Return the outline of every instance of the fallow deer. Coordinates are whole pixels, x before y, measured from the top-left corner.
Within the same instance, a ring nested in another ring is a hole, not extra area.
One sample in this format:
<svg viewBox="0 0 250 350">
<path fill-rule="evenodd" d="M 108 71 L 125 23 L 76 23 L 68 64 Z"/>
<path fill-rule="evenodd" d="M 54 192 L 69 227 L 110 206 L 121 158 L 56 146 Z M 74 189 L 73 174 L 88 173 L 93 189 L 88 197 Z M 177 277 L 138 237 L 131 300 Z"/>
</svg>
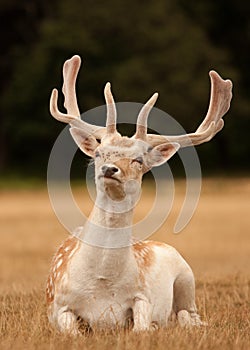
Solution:
<svg viewBox="0 0 250 350">
<path fill-rule="evenodd" d="M 136 133 L 130 138 L 120 135 L 116 129 L 116 109 L 109 82 L 105 87 L 104 92 L 107 108 L 106 127 L 95 126 L 81 120 L 76 97 L 75 84 L 81 61 L 79 56 L 74 56 L 65 62 L 63 70 L 64 83 L 62 89 L 65 99 L 66 114 L 61 113 L 57 106 L 58 91 L 54 89 L 51 94 L 50 107 L 51 114 L 55 119 L 70 124 L 70 133 L 80 149 L 87 155 L 93 158 L 95 164 L 96 200 L 94 207 L 81 233 L 89 237 L 98 235 L 109 242 L 121 238 L 126 244 L 115 249 L 108 246 L 89 245 L 75 235 L 70 236 L 59 248 L 53 259 L 50 274 L 48 278 L 46 293 L 49 319 L 52 324 L 62 332 L 79 334 L 79 320 L 83 321 L 92 328 L 105 329 L 124 328 L 129 322 L 135 332 L 167 326 L 173 314 L 181 326 L 199 326 L 203 324 L 197 312 L 195 301 L 195 285 L 193 273 L 188 264 L 174 248 L 164 243 L 149 241 L 132 242 L 132 226 L 133 208 L 139 196 L 143 174 L 167 161 L 182 147 L 201 144 L 210 140 L 223 128 L 224 123 L 222 118 L 229 108 L 232 95 L 232 84 L 230 80 L 224 80 L 214 71 L 210 71 L 211 87 L 210 105 L 205 118 L 195 133 L 176 136 L 168 136 L 147 134 L 147 118 L 158 97 L 156 92 L 143 107 L 138 115 Z"/>
</svg>

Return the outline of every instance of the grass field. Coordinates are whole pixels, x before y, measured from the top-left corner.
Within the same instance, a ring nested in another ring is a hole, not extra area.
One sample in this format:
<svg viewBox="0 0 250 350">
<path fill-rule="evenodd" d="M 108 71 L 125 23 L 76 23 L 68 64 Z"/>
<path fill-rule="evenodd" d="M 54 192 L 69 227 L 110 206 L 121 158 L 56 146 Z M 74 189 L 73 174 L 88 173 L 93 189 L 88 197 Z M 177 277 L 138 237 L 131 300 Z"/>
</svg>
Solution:
<svg viewBox="0 0 250 350">
<path fill-rule="evenodd" d="M 171 234 L 184 197 L 185 189 L 183 181 L 177 180 L 175 202 L 169 219 L 151 239 L 165 241 L 178 249 L 193 268 L 196 279 L 197 305 L 202 318 L 208 322 L 208 326 L 200 329 L 182 329 L 177 326 L 169 329 L 143 333 L 139 335 L 128 332 L 97 334 L 86 334 L 75 338 L 61 335 L 51 328 L 47 320 L 44 294 L 45 284 L 51 258 L 60 242 L 66 238 L 67 234 L 55 217 L 50 205 L 46 189 L 2 189 L 0 195 L 0 333 L 0 349 L 132 349 L 141 350 L 160 349 L 250 349 L 250 307 L 249 303 L 250 267 L 250 178 L 230 179 L 217 178 L 204 180 L 200 201 L 194 217 L 182 233 L 178 235 Z M 137 211 L 137 220 L 143 217 L 151 206 L 153 198 L 152 190 L 145 191 Z M 87 195 L 77 187 L 73 190 L 85 213 L 89 212 L 91 205 Z"/>
</svg>

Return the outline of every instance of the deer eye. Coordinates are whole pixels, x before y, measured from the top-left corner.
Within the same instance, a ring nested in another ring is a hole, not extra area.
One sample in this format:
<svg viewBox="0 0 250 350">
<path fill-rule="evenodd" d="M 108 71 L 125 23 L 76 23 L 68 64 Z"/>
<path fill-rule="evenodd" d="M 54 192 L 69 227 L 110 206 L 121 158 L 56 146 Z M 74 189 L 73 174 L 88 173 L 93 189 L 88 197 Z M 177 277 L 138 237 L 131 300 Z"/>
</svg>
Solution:
<svg viewBox="0 0 250 350">
<path fill-rule="evenodd" d="M 140 156 L 132 160 L 132 164 L 134 162 L 136 162 L 142 165 L 143 163 L 143 158 Z"/>
<path fill-rule="evenodd" d="M 95 158 L 97 158 L 101 156 L 100 152 L 98 151 L 96 151 L 95 154 Z"/>
</svg>

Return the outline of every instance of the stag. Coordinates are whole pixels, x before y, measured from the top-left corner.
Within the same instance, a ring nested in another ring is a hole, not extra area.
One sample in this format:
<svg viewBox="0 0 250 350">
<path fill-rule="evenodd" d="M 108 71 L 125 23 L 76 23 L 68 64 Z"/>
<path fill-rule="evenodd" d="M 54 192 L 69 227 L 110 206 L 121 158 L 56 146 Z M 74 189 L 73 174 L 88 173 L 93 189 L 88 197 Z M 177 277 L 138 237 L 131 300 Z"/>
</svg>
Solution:
<svg viewBox="0 0 250 350">
<path fill-rule="evenodd" d="M 106 84 L 104 91 L 107 109 L 106 127 L 91 125 L 81 119 L 76 97 L 75 84 L 81 61 L 79 56 L 74 56 L 66 61 L 63 68 L 63 91 L 65 102 L 66 114 L 60 112 L 57 105 L 58 91 L 53 89 L 50 102 L 50 111 L 54 118 L 70 125 L 70 133 L 81 151 L 93 159 L 95 166 L 96 200 L 93 210 L 81 231 L 82 236 L 108 238 L 107 242 L 117 241 L 117 237 L 123 240 L 123 245 L 113 248 L 103 245 L 88 244 L 76 235 L 71 235 L 59 248 L 53 259 L 46 290 L 49 320 L 59 331 L 74 334 L 80 333 L 79 320 L 92 328 L 105 330 L 130 326 L 136 332 L 168 326 L 174 315 L 181 326 L 200 326 L 204 324 L 198 315 L 195 302 L 195 284 L 193 272 L 181 255 L 172 247 L 164 243 L 149 241 L 132 241 L 132 225 L 133 209 L 140 192 L 143 175 L 153 167 L 158 166 L 166 162 L 182 147 L 201 144 L 210 140 L 223 128 L 224 123 L 222 118 L 229 109 L 232 96 L 232 84 L 230 80 L 224 80 L 214 71 L 210 71 L 211 87 L 210 103 L 206 117 L 194 133 L 172 136 L 147 134 L 147 118 L 158 97 L 156 92 L 142 108 L 138 116 L 135 135 L 129 138 L 118 133 L 116 127 L 116 107 L 111 91 L 110 83 Z"/>
</svg>

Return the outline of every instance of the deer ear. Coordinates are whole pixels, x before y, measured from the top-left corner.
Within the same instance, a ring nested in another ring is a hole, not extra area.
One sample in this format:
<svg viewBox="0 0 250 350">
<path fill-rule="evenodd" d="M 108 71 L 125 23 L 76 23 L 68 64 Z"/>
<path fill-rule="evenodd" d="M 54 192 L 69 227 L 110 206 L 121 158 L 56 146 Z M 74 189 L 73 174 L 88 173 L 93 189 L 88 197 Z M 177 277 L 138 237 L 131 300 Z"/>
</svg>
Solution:
<svg viewBox="0 0 250 350">
<path fill-rule="evenodd" d="M 85 131 L 81 129 L 75 127 L 71 127 L 70 130 L 70 132 L 74 140 L 78 146 L 82 151 L 82 152 L 91 157 L 95 157 L 94 156 L 95 149 L 99 146 L 99 144 L 95 138 L 96 137 L 94 137 Z"/>
<path fill-rule="evenodd" d="M 148 154 L 150 167 L 153 167 L 161 165 L 168 161 L 178 150 L 180 148 L 180 144 L 176 143 L 164 143 L 153 148 Z"/>
</svg>

